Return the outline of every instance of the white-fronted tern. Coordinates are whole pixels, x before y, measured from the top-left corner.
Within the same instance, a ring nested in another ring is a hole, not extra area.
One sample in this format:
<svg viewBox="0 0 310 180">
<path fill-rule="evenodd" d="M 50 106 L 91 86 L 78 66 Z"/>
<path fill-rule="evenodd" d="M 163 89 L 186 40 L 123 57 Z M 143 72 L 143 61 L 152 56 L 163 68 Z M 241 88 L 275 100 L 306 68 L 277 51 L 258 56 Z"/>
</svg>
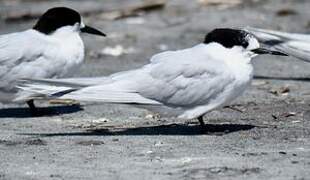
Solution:
<svg viewBox="0 0 310 180">
<path fill-rule="evenodd" d="M 137 69 L 116 73 L 106 77 L 51 80 L 47 79 L 33 80 L 26 80 L 18 87 L 23 90 L 16 99 L 18 101 L 24 101 L 35 98 L 44 98 L 72 99 L 82 101 L 136 104 L 160 113 L 176 116 L 179 118 L 191 119 L 198 118 L 199 122 L 203 125 L 203 115 L 217 108 L 222 107 L 228 104 L 237 97 L 241 95 L 250 84 L 253 74 L 253 68 L 250 60 L 258 54 L 287 55 L 280 52 L 261 48 L 257 40 L 254 36 L 243 30 L 227 29 L 216 29 L 206 35 L 204 42 L 193 47 L 186 49 L 174 51 L 169 51 L 157 54 L 152 57 L 149 64 Z"/>
<path fill-rule="evenodd" d="M 64 7 L 56 7 L 49 10 L 42 15 L 32 29 L 20 32 L 2 35 L 0 35 L 0 102 L 5 103 L 11 102 L 17 90 L 15 87 L 18 79 L 25 78 L 57 78 L 72 74 L 83 61 L 84 57 L 84 45 L 82 40 L 80 37 L 80 32 L 88 33 L 103 36 L 105 36 L 105 34 L 89 26 L 84 25 L 80 14 L 74 10 Z M 32 111 L 35 112 L 35 107 L 33 102 L 30 98 L 27 102 Z"/>
</svg>

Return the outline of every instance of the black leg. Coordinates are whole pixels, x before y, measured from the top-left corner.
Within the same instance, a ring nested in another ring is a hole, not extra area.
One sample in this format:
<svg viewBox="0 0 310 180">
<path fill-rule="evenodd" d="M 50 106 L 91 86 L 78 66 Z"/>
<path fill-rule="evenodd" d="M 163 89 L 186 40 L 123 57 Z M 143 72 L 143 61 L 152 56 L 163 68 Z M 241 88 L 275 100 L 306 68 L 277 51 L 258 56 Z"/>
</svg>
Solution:
<svg viewBox="0 0 310 180">
<path fill-rule="evenodd" d="M 28 102 L 27 100 L 27 105 L 29 106 L 31 114 L 33 115 L 37 115 L 38 111 L 37 113 L 37 108 L 35 107 L 34 102 L 33 100 L 29 100 Z"/>
<path fill-rule="evenodd" d="M 197 118 L 201 126 L 204 127 L 205 125 L 204 121 L 203 120 L 203 116 L 200 116 Z"/>
</svg>

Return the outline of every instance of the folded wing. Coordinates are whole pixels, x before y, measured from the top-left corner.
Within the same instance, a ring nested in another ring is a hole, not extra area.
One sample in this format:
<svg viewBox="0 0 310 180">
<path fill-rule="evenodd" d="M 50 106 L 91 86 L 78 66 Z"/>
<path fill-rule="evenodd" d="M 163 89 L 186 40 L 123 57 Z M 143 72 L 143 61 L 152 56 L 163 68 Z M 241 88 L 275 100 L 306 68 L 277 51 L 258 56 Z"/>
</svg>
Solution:
<svg viewBox="0 0 310 180">
<path fill-rule="evenodd" d="M 45 38 L 39 33 L 33 30 L 29 30 L 22 32 L 9 34 L 0 36 L 0 90 L 9 90 L 13 87 L 13 83 L 16 79 L 24 77 L 33 77 L 32 75 L 49 73 L 39 66 L 42 64 L 32 63 L 34 61 L 44 57 L 47 44 Z M 32 66 L 28 66 L 31 62 L 32 64 Z"/>
</svg>

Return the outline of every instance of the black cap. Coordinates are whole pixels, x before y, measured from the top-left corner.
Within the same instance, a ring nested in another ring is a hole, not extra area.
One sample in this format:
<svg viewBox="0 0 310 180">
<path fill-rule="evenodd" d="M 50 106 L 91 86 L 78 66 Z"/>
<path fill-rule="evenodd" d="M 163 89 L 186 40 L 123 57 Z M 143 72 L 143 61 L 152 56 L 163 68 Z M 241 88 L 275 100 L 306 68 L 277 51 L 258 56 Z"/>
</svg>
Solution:
<svg viewBox="0 0 310 180">
<path fill-rule="evenodd" d="M 72 9 L 64 7 L 56 7 L 50 9 L 42 15 L 36 24 L 33 28 L 34 29 L 40 32 L 45 34 L 49 34 L 60 28 L 64 26 L 73 25 L 77 23 L 81 23 L 81 18 L 80 14 L 76 11 Z"/>
<path fill-rule="evenodd" d="M 205 38 L 204 43 L 208 44 L 209 43 L 216 42 L 222 45 L 227 48 L 231 48 L 234 46 L 241 46 L 245 48 L 249 45 L 249 41 L 248 43 L 249 38 L 251 35 L 245 31 L 241 30 L 225 28 L 220 28 L 222 29 L 216 29 L 207 34 Z"/>
</svg>

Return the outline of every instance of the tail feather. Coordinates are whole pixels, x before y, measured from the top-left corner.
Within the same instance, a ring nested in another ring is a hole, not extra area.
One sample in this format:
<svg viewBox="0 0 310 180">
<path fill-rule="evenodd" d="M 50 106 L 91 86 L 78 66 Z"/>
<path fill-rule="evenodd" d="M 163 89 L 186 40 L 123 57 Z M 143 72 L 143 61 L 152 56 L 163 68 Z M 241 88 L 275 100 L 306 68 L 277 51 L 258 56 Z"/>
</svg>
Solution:
<svg viewBox="0 0 310 180">
<path fill-rule="evenodd" d="M 65 94 L 75 91 L 81 88 L 93 85 L 96 85 L 101 83 L 105 81 L 106 77 L 96 77 L 94 78 L 78 78 L 56 79 L 29 79 L 25 78 L 20 80 L 17 86 L 17 88 L 21 90 L 17 93 L 15 100 L 14 98 L 14 102 L 25 101 L 32 99 L 52 99 L 59 98 Z"/>
<path fill-rule="evenodd" d="M 75 91 L 64 95 L 59 98 L 64 99 L 72 99 L 80 101 L 98 102 L 105 103 L 113 103 L 132 104 L 136 104 L 155 105 L 160 105 L 161 103 L 155 100 L 143 97 L 143 96 L 136 92 L 112 91 L 106 91 L 108 90 L 100 91 L 101 90 L 95 91 L 82 90 L 80 91 Z"/>
<path fill-rule="evenodd" d="M 121 83 L 110 84 L 94 86 L 84 87 L 78 87 L 74 85 L 70 86 L 72 84 L 65 83 L 61 80 L 52 80 L 48 79 L 32 80 L 30 79 L 26 80 L 24 79 L 21 84 L 17 86 L 21 91 L 17 95 L 14 101 L 26 101 L 32 99 L 71 99 L 79 101 L 110 103 L 138 104 L 153 105 L 160 105 L 161 103 L 155 100 L 144 97 L 137 92 L 122 87 Z"/>
<path fill-rule="evenodd" d="M 105 77 L 94 77 L 90 78 L 72 78 L 54 79 L 29 79 L 25 78 L 20 80 L 20 84 L 35 83 L 51 85 L 58 86 L 63 86 L 74 87 L 78 88 L 101 84 L 108 78 Z"/>
<path fill-rule="evenodd" d="M 20 85 L 16 86 L 19 90 L 19 91 L 16 95 L 15 99 L 13 101 L 17 102 L 26 101 L 33 99 L 54 99 L 63 96 L 63 95 L 74 91 L 79 89 L 75 88 L 62 86 L 56 86 L 44 84 L 34 83 L 29 82 L 25 83 L 25 82 L 22 84 L 18 84 Z"/>
</svg>

